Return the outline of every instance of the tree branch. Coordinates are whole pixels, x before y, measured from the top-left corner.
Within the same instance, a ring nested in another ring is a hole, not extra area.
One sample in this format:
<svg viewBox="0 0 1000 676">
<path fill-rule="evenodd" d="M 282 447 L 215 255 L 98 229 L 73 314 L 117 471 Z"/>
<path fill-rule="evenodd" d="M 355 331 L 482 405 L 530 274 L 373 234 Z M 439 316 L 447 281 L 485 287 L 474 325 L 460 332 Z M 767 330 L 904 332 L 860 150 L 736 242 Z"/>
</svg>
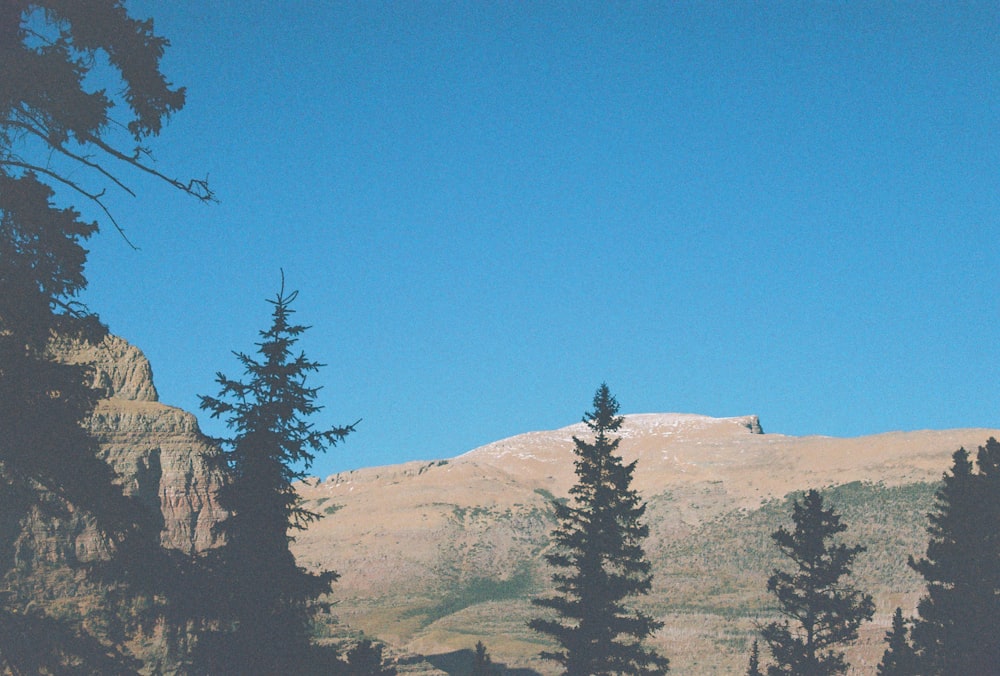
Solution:
<svg viewBox="0 0 1000 676">
<path fill-rule="evenodd" d="M 137 155 L 130 157 L 91 134 L 82 140 L 93 144 L 115 158 L 164 181 L 176 188 L 204 202 L 217 202 L 213 191 L 209 188 L 207 176 L 203 179 L 190 179 L 187 184 L 177 178 L 172 178 L 137 160 Z"/>
<path fill-rule="evenodd" d="M 96 162 L 91 160 L 86 156 L 77 155 L 66 148 L 60 143 L 54 141 L 41 130 L 30 124 L 14 120 L 9 120 L 7 124 L 24 130 L 42 139 L 49 147 L 78 162 L 97 171 L 133 197 L 136 197 L 136 193 L 108 170 Z"/>
<path fill-rule="evenodd" d="M 106 215 L 120 235 L 134 251 L 140 249 L 131 241 L 102 200 L 105 191 L 97 193 L 91 193 L 72 180 L 66 178 L 51 170 L 24 162 L 12 160 L 0 159 L 0 166 L 12 166 L 21 168 L 46 175 L 67 186 L 97 204 Z"/>
</svg>

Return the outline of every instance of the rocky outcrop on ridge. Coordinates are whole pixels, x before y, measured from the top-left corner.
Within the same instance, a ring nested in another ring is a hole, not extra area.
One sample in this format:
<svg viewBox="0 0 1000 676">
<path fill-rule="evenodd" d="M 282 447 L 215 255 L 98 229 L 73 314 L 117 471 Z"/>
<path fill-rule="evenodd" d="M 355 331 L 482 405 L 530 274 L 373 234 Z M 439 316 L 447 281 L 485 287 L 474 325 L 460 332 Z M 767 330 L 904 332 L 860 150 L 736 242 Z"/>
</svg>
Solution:
<svg viewBox="0 0 1000 676">
<path fill-rule="evenodd" d="M 222 478 L 218 470 L 211 467 L 208 459 L 219 451 L 201 432 L 193 414 L 159 403 L 149 362 L 140 350 L 120 337 L 108 335 L 97 346 L 66 339 L 56 340 L 51 349 L 62 362 L 92 365 L 94 377 L 93 385 L 106 392 L 87 425 L 99 442 L 102 454 L 120 476 L 125 492 L 136 497 L 150 507 L 162 513 L 164 524 L 161 540 L 164 546 L 188 552 L 201 551 L 217 543 L 211 527 L 224 516 L 213 498 Z"/>
<path fill-rule="evenodd" d="M 50 347 L 62 362 L 89 365 L 93 370 L 93 379 L 92 386 L 104 390 L 107 398 L 124 401 L 135 401 L 158 402 L 158 395 L 153 382 L 151 366 L 140 349 L 132 345 L 120 337 L 108 334 L 99 344 L 92 344 L 67 338 L 57 338 Z"/>
</svg>

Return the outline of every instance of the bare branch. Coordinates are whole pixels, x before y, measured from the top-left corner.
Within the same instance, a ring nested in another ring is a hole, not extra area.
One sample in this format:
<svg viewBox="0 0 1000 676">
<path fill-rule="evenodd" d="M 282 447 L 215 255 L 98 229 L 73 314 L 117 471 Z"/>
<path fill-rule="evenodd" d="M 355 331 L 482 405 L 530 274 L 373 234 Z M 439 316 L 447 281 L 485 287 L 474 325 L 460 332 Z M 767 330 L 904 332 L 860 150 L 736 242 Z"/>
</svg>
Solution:
<svg viewBox="0 0 1000 676">
<path fill-rule="evenodd" d="M 136 197 L 136 193 L 108 170 L 98 163 L 91 160 L 86 156 L 79 155 L 70 151 L 61 144 L 53 141 L 41 130 L 33 126 L 19 121 L 12 120 L 7 123 L 11 126 L 22 129 L 38 137 L 48 144 L 49 147 L 78 162 L 99 172 L 109 180 L 133 197 Z"/>
<path fill-rule="evenodd" d="M 55 299 L 51 302 L 57 307 L 62 308 L 70 317 L 79 318 L 87 316 L 89 313 L 89 308 L 84 304 L 78 301 L 73 301 L 65 302 Z"/>
<path fill-rule="evenodd" d="M 132 158 L 106 143 L 92 134 L 81 140 L 92 143 L 110 155 L 166 182 L 203 202 L 218 202 L 209 186 L 207 176 L 205 180 L 193 179 L 189 180 L 187 184 L 177 178 L 172 178 L 137 160 L 138 154 Z"/>
<path fill-rule="evenodd" d="M 76 183 L 51 170 L 24 162 L 0 159 L 0 166 L 9 166 L 18 167 L 48 176 L 72 189 L 97 204 L 102 210 L 128 245 L 134 250 L 140 249 L 131 241 L 102 200 L 105 191 L 94 193 L 89 192 Z"/>
</svg>

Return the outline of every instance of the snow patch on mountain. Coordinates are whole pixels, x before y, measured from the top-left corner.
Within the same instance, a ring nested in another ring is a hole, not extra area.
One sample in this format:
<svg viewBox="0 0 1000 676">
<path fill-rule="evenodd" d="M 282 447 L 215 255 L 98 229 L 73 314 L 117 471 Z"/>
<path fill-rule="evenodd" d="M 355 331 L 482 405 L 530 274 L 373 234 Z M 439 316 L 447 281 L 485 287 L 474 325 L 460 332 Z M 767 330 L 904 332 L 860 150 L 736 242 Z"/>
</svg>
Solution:
<svg viewBox="0 0 1000 676">
<path fill-rule="evenodd" d="M 732 432 L 763 434 L 757 415 L 752 415 L 724 418 L 717 418 L 695 414 L 674 413 L 626 414 L 624 423 L 616 435 L 624 440 L 697 436 L 704 431 L 732 428 Z M 551 449 L 565 449 L 568 454 L 573 448 L 573 437 L 588 439 L 593 435 L 585 423 L 580 422 L 557 430 L 530 432 L 503 439 L 472 450 L 458 457 L 472 460 L 479 458 L 493 460 L 507 459 L 528 460 L 543 463 L 562 463 L 566 460 L 558 454 L 553 454 Z"/>
</svg>

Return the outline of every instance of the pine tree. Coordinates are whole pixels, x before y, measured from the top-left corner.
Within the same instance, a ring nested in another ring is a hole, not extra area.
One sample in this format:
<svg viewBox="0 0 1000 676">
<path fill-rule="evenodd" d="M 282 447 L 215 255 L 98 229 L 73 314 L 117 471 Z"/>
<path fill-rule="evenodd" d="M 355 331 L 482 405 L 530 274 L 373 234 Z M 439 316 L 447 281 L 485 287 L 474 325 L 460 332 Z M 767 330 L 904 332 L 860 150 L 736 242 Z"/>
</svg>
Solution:
<svg viewBox="0 0 1000 676">
<path fill-rule="evenodd" d="M 755 639 L 753 642 L 751 649 L 746 676 L 762 676 L 762 672 L 760 671 L 759 652 L 759 641 Z"/>
<path fill-rule="evenodd" d="M 316 454 L 333 446 L 354 429 L 353 425 L 317 431 L 307 419 L 321 409 L 315 402 L 319 388 L 306 386 L 307 375 L 323 366 L 291 351 L 307 327 L 289 323 L 297 291 L 286 295 L 283 286 L 273 301 L 272 326 L 262 333 L 258 349 L 259 359 L 237 352 L 247 380 L 243 382 L 218 374 L 220 397 L 202 396 L 202 407 L 225 419 L 234 435 L 222 442 L 230 479 L 217 493 L 218 503 L 230 514 L 219 526 L 225 542 L 208 564 L 216 566 L 218 593 L 204 600 L 223 619 L 225 630 L 204 636 L 198 655 L 200 668 L 212 673 L 257 674 L 304 673 L 300 658 L 310 652 L 310 631 L 317 597 L 329 591 L 337 576 L 334 572 L 312 573 L 298 566 L 289 548 L 291 530 L 302 529 L 320 516 L 303 508 L 293 484 L 304 477 Z"/>
<path fill-rule="evenodd" d="M 892 628 L 886 634 L 887 648 L 877 669 L 878 676 L 915 676 L 919 674 L 916 655 L 908 639 L 908 627 L 903 617 L 901 608 L 897 608 L 893 617 Z"/>
<path fill-rule="evenodd" d="M 475 651 L 471 676 L 493 676 L 495 673 L 490 656 L 485 645 L 480 640 L 475 647 Z"/>
<path fill-rule="evenodd" d="M 641 521 L 646 506 L 630 486 L 636 462 L 625 465 L 616 453 L 620 439 L 608 436 L 619 430 L 625 418 L 618 416 L 619 405 L 604 383 L 594 395 L 593 410 L 582 419 L 595 436 L 593 444 L 574 437 L 577 482 L 571 490 L 573 505 L 553 503 L 559 525 L 553 533 L 556 552 L 545 555 L 549 564 L 559 570 L 551 576 L 559 596 L 535 599 L 535 605 L 553 610 L 561 619 L 540 618 L 529 621 L 530 628 L 554 638 L 561 650 L 541 653 L 543 657 L 560 663 L 569 676 L 600 676 L 608 674 L 660 674 L 667 671 L 669 661 L 641 643 L 663 624 L 624 604 L 627 599 L 650 592 L 652 575 L 641 544 L 649 529 Z"/>
<path fill-rule="evenodd" d="M 396 668 L 385 664 L 383 656 L 383 645 L 373 643 L 370 639 L 365 638 L 347 652 L 347 672 L 353 676 L 396 676 L 397 672 Z"/>
<path fill-rule="evenodd" d="M 1000 477 L 1000 443 L 991 437 L 977 453 L 978 472 L 974 472 L 967 452 L 962 448 L 954 453 L 951 473 L 946 473 L 936 496 L 935 511 L 929 515 L 929 541 L 925 558 L 910 561 L 910 566 L 927 580 L 926 593 L 918 605 L 918 616 L 910 633 L 918 655 L 922 674 L 992 673 L 1000 662 L 1000 636 L 995 629 L 1000 623 Z"/>
<path fill-rule="evenodd" d="M 768 581 L 768 590 L 777 596 L 780 612 L 787 619 L 766 625 L 761 632 L 776 663 L 768 667 L 769 676 L 804 674 L 815 676 L 844 673 L 848 669 L 843 653 L 836 651 L 837 647 L 856 639 L 859 625 L 873 616 L 874 605 L 871 597 L 841 582 L 841 578 L 849 574 L 855 558 L 866 549 L 859 545 L 834 544 L 830 539 L 847 529 L 833 509 L 824 509 L 822 496 L 816 490 L 809 490 L 801 501 L 796 500 L 793 505 L 794 532 L 780 527 L 772 535 L 781 552 L 795 564 L 793 572 L 775 571 Z"/>
</svg>

